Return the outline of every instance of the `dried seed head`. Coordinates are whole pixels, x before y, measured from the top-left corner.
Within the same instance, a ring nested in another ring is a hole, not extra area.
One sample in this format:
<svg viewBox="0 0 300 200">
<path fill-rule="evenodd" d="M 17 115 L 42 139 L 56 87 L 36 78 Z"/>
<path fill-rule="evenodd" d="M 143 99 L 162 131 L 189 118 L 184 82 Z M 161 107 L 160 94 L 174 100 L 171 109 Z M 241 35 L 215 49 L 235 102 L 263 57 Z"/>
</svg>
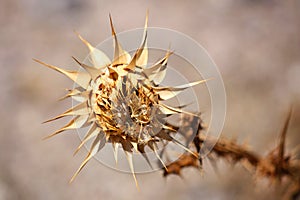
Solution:
<svg viewBox="0 0 300 200">
<path fill-rule="evenodd" d="M 144 154 L 143 156 L 148 160 L 144 149 L 147 145 L 155 153 L 164 166 L 165 166 L 162 160 L 157 153 L 157 143 L 162 141 L 167 142 L 172 142 L 180 146 L 186 150 L 190 151 L 173 138 L 170 133 L 176 133 L 176 130 L 166 122 L 166 116 L 184 113 L 195 115 L 184 111 L 180 108 L 172 107 L 164 104 L 163 101 L 174 97 L 182 91 L 192 86 L 205 82 L 205 80 L 198 81 L 192 83 L 174 87 L 163 87 L 159 86 L 166 74 L 167 64 L 171 52 L 167 51 L 165 56 L 152 66 L 146 67 L 148 60 L 147 37 L 147 25 L 148 17 L 147 15 L 142 43 L 133 56 L 123 50 L 117 38 L 111 18 L 110 19 L 112 34 L 114 38 L 114 58 L 112 62 L 103 52 L 95 48 L 78 34 L 78 36 L 88 48 L 90 51 L 89 57 L 93 63 L 91 67 L 73 58 L 85 71 L 69 71 L 35 60 L 40 63 L 65 75 L 74 81 L 79 87 L 70 90 L 66 97 L 72 98 L 80 103 L 58 116 L 47 121 L 47 122 L 67 116 L 75 116 L 67 125 L 47 137 L 48 138 L 69 129 L 76 129 L 88 125 L 90 127 L 84 138 L 75 153 L 89 140 L 93 139 L 93 142 L 85 159 L 71 180 L 71 182 L 92 157 L 103 148 L 106 143 L 112 143 L 114 149 L 121 145 L 127 157 L 132 172 L 135 179 L 132 158 L 132 154 L 133 150 Z"/>
</svg>

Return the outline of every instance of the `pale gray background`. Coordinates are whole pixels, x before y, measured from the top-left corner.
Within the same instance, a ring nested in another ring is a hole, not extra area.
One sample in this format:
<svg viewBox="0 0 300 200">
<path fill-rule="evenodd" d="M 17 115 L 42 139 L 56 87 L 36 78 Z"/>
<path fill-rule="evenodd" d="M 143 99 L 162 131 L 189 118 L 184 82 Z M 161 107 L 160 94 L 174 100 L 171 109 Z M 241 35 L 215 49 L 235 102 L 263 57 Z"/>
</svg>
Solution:
<svg viewBox="0 0 300 200">
<path fill-rule="evenodd" d="M 70 105 L 70 101 L 56 102 L 64 93 L 64 89 L 72 86 L 71 82 L 66 78 L 35 63 L 30 59 L 38 58 L 49 63 L 67 68 L 74 66 L 71 56 L 83 59 L 88 51 L 72 32 L 75 28 L 93 44 L 97 44 L 110 35 L 108 13 L 112 13 L 117 31 L 122 31 L 143 26 L 145 13 L 149 9 L 149 26 L 165 27 L 180 31 L 192 37 L 206 48 L 219 67 L 223 77 L 228 97 L 227 118 L 223 133 L 223 137 L 236 138 L 241 142 L 247 141 L 253 150 L 264 153 L 274 147 L 288 106 L 293 101 L 295 110 L 287 141 L 291 150 L 299 143 L 299 129 L 300 111 L 299 107 L 300 63 L 300 3 L 296 0 L 257 0 L 165 1 L 125 1 L 33 0 L 0 0 L 0 64 L 1 68 L 0 77 L 1 128 L 0 141 L 0 199 L 132 199 L 137 197 L 141 199 L 191 199 L 195 198 L 212 199 L 249 199 L 280 198 L 280 190 L 273 189 L 265 179 L 254 185 L 253 177 L 240 166 L 232 167 L 220 161 L 220 176 L 215 175 L 207 161 L 203 178 L 195 169 L 184 170 L 184 179 L 174 176 L 163 179 L 160 172 L 137 176 L 142 190 L 137 192 L 131 175 L 123 174 L 107 168 L 92 160 L 77 178 L 73 184 L 69 185 L 68 181 L 81 162 L 86 152 L 82 151 L 74 158 L 72 154 L 79 142 L 76 132 L 69 132 L 46 141 L 41 141 L 41 138 L 62 126 L 67 120 L 62 120 L 53 124 L 41 125 L 41 122 L 67 109 Z"/>
</svg>

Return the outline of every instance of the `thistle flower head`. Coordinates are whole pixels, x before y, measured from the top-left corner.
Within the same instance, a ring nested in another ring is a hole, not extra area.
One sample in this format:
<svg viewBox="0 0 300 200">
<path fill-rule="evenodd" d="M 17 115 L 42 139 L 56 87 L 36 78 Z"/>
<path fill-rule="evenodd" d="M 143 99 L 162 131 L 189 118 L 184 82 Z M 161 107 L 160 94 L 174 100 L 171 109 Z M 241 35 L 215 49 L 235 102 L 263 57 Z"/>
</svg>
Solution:
<svg viewBox="0 0 300 200">
<path fill-rule="evenodd" d="M 90 52 L 89 57 L 92 62 L 91 66 L 85 64 L 74 58 L 75 62 L 82 67 L 85 71 L 69 71 L 50 65 L 38 60 L 34 60 L 65 75 L 76 83 L 78 87 L 70 90 L 66 97 L 70 97 L 80 103 L 65 112 L 45 122 L 49 122 L 67 116 L 74 116 L 72 120 L 66 125 L 47 137 L 48 138 L 70 129 L 77 129 L 86 126 L 90 127 L 75 153 L 89 140 L 94 140 L 86 157 L 79 168 L 71 179 L 71 182 L 92 157 L 103 148 L 106 143 L 111 143 L 116 150 L 120 145 L 127 157 L 131 171 L 136 182 L 132 158 L 133 151 L 141 153 L 149 161 L 145 152 L 145 147 L 149 147 L 156 155 L 164 167 L 165 166 L 157 152 L 158 142 L 172 142 L 189 151 L 186 147 L 176 140 L 171 134 L 177 132 L 176 128 L 166 121 L 167 116 L 184 113 L 194 115 L 194 114 L 183 111 L 180 107 L 172 107 L 165 104 L 164 101 L 174 97 L 185 89 L 204 82 L 203 80 L 179 86 L 171 87 L 163 87 L 159 85 L 165 77 L 169 57 L 172 53 L 167 50 L 165 56 L 151 66 L 147 66 L 148 59 L 147 38 L 147 27 L 148 15 L 146 19 L 143 38 L 141 45 L 132 56 L 123 49 L 117 38 L 111 18 L 110 21 L 114 43 L 114 57 L 112 61 L 101 51 L 94 47 L 78 34 L 78 36 L 88 48 Z"/>
</svg>

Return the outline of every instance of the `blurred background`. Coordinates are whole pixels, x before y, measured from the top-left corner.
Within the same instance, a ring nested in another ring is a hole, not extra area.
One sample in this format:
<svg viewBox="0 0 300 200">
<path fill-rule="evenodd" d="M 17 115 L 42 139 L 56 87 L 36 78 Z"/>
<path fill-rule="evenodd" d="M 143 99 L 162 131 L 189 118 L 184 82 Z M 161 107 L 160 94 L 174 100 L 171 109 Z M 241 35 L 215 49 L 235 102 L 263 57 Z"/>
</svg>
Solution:
<svg viewBox="0 0 300 200">
<path fill-rule="evenodd" d="M 71 131 L 46 141 L 40 139 L 64 125 L 66 119 L 42 126 L 41 122 L 64 111 L 70 107 L 70 101 L 57 102 L 56 100 L 65 94 L 65 88 L 72 88 L 72 81 L 33 62 L 33 57 L 55 65 L 67 68 L 74 66 L 71 55 L 83 60 L 88 51 L 73 33 L 74 28 L 93 44 L 97 44 L 111 35 L 108 14 L 113 15 L 115 25 L 118 32 L 143 27 L 145 12 L 149 9 L 149 26 L 162 27 L 177 30 L 190 36 L 205 47 L 218 66 L 223 78 L 227 95 L 227 115 L 222 137 L 234 139 L 241 143 L 247 143 L 251 149 L 263 155 L 275 147 L 289 106 L 293 104 L 294 110 L 288 134 L 287 147 L 291 151 L 299 145 L 300 114 L 300 2 L 296 0 L 244 0 L 176 1 L 172 0 L 160 1 L 120 1 L 114 0 L 108 1 L 52 0 L 0 0 L 0 64 L 1 68 L 0 77 L 0 118 L 0 200 L 29 199 L 131 199 L 135 198 L 144 199 L 263 199 L 268 198 L 281 199 L 282 190 L 272 186 L 268 180 L 255 181 L 252 175 L 238 165 L 232 166 L 223 161 L 219 162 L 219 174 L 214 172 L 208 162 L 204 162 L 204 172 L 203 176 L 195 169 L 184 169 L 183 178 L 171 176 L 166 179 L 162 178 L 162 172 L 138 175 L 141 191 L 137 192 L 131 175 L 118 172 L 108 168 L 93 159 L 72 184 L 68 184 L 69 179 L 78 167 L 87 152 L 83 151 L 73 158 L 72 154 L 79 142 L 78 136 Z"/>
</svg>

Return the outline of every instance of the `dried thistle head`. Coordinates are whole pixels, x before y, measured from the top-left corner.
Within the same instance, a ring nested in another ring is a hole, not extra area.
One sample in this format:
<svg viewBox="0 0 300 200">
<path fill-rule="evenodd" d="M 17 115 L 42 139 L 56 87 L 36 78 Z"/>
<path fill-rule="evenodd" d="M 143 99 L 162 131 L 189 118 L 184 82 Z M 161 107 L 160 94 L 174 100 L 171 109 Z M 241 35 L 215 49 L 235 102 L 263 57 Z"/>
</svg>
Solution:
<svg viewBox="0 0 300 200">
<path fill-rule="evenodd" d="M 137 184 L 133 166 L 132 155 L 133 151 L 141 152 L 151 166 L 145 152 L 145 147 L 149 147 L 153 151 L 164 167 L 165 166 L 157 151 L 159 142 L 171 142 L 180 146 L 191 153 L 197 158 L 198 156 L 175 139 L 170 133 L 176 134 L 177 130 L 165 121 L 167 116 L 184 113 L 190 115 L 196 115 L 184 111 L 179 107 L 172 107 L 164 104 L 164 101 L 174 97 L 182 91 L 195 85 L 205 82 L 205 80 L 195 82 L 175 87 L 162 87 L 160 84 L 164 78 L 166 73 L 168 59 L 172 52 L 167 51 L 164 57 L 150 67 L 147 67 L 148 58 L 147 39 L 147 26 L 148 16 L 147 14 L 145 25 L 143 39 L 141 45 L 132 56 L 121 47 L 114 29 L 112 21 L 110 16 L 110 21 L 114 43 L 114 57 L 112 61 L 101 51 L 94 47 L 78 34 L 78 36 L 88 48 L 90 51 L 89 57 L 92 62 L 92 66 L 87 65 L 79 61 L 73 57 L 76 63 L 82 67 L 85 71 L 69 71 L 50 65 L 38 60 L 35 61 L 59 72 L 65 75 L 76 83 L 78 87 L 70 90 L 66 97 L 70 97 L 80 103 L 65 112 L 45 122 L 49 122 L 67 116 L 74 116 L 72 120 L 66 125 L 52 134 L 45 138 L 49 138 L 62 132 L 71 129 L 77 129 L 86 126 L 90 127 L 81 143 L 78 147 L 75 153 L 89 140 L 94 140 L 86 157 L 79 168 L 71 179 L 71 182 L 92 157 L 103 148 L 106 143 L 111 143 L 115 150 L 121 146 L 127 157 L 132 174 Z"/>
</svg>

